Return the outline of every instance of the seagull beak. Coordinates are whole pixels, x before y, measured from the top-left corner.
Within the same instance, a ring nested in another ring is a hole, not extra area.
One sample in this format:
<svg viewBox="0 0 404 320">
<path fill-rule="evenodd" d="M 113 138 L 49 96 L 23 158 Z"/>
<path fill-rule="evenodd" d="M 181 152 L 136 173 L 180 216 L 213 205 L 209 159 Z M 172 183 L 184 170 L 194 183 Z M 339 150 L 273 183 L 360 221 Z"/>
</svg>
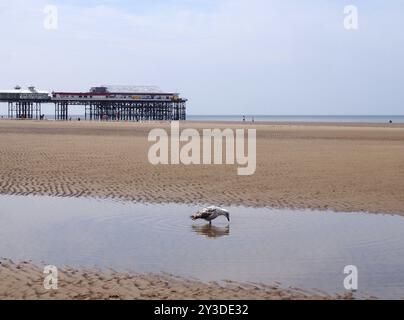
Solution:
<svg viewBox="0 0 404 320">
<path fill-rule="evenodd" d="M 191 219 L 195 221 L 196 219 L 197 221 L 197 218 L 200 213 L 199 211 L 190 216 Z"/>
<path fill-rule="evenodd" d="M 227 220 L 230 222 L 230 219 L 229 215 L 226 215 Z"/>
</svg>

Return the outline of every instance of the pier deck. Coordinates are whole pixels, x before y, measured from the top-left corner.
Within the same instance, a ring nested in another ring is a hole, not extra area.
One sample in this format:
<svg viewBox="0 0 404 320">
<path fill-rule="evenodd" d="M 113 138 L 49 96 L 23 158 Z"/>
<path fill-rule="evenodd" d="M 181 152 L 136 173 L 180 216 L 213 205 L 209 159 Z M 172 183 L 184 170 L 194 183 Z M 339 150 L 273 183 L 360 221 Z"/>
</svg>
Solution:
<svg viewBox="0 0 404 320">
<path fill-rule="evenodd" d="M 77 92 L 53 92 L 52 94 L 37 91 L 32 87 L 25 91 L 17 87 L 16 89 L 7 91 L 0 91 L 0 102 L 4 102 L 8 104 L 8 118 L 13 119 L 42 119 L 43 117 L 41 110 L 43 104 L 54 104 L 55 108 L 55 120 L 65 121 L 69 120 L 70 109 L 77 106 L 83 106 L 85 113 L 84 120 L 127 121 L 157 121 L 186 120 L 186 106 L 187 100 L 179 97 L 179 94 L 173 93 L 164 93 L 160 91 L 152 92 L 115 92 L 109 91 L 107 87 L 98 87 L 92 88 L 90 92 L 81 93 Z"/>
</svg>

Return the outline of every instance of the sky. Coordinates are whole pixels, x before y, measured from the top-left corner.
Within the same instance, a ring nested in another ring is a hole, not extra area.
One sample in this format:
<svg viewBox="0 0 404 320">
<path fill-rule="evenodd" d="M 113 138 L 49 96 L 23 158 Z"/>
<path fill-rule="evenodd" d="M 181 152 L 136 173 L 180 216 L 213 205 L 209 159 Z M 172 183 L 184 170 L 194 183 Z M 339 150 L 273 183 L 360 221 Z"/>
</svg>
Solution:
<svg viewBox="0 0 404 320">
<path fill-rule="evenodd" d="M 167 91 L 174 91 L 189 99 L 188 113 L 200 115 L 221 114 L 320 115 L 357 115 L 404 114 L 404 0 L 215 0 L 107 0 L 103 1 L 87 0 L 0 0 L 0 36 L 2 40 L 0 55 L 0 89 L 9 89 L 18 84 L 22 86 L 34 85 L 41 90 L 87 91 L 90 87 L 100 85 L 156 85 Z M 359 27 L 356 31 L 344 29 L 344 8 L 347 4 L 357 6 Z M 44 22 L 49 16 L 44 10 L 49 4 L 56 7 L 58 16 L 56 29 L 45 29 Z M 0 113 L 7 112 L 3 104 Z"/>
</svg>

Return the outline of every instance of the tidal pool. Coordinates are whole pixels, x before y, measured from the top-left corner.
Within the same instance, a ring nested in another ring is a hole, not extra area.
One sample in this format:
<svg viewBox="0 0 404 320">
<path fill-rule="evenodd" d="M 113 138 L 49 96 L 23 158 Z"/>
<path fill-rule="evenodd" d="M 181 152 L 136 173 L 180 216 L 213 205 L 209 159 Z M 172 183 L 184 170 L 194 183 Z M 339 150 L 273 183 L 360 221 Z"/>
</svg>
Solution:
<svg viewBox="0 0 404 320">
<path fill-rule="evenodd" d="M 230 280 L 270 284 L 279 283 L 284 287 L 294 287 L 320 290 L 327 293 L 344 293 L 344 266 L 355 265 L 359 271 L 359 288 L 357 295 L 404 299 L 404 217 L 398 216 L 357 213 L 342 213 L 311 211 L 282 210 L 263 208 L 229 207 L 232 222 L 219 218 L 210 226 L 203 221 L 193 222 L 189 216 L 202 207 L 176 204 L 153 205 L 110 200 L 19 196 L 0 196 L 0 257 L 59 266 L 111 268 L 118 271 L 147 272 L 157 273 L 164 272 L 205 281 Z"/>
</svg>

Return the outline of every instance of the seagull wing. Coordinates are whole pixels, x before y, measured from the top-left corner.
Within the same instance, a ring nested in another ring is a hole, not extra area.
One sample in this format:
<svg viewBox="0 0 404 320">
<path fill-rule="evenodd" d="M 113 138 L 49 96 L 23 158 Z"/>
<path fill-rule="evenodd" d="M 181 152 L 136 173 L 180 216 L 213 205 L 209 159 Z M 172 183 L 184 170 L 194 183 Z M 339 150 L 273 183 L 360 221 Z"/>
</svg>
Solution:
<svg viewBox="0 0 404 320">
<path fill-rule="evenodd" d="M 192 217 L 193 220 L 202 219 L 208 220 L 208 219 L 212 217 L 212 216 L 215 212 L 215 209 L 213 208 L 206 208 L 195 214 Z"/>
</svg>

